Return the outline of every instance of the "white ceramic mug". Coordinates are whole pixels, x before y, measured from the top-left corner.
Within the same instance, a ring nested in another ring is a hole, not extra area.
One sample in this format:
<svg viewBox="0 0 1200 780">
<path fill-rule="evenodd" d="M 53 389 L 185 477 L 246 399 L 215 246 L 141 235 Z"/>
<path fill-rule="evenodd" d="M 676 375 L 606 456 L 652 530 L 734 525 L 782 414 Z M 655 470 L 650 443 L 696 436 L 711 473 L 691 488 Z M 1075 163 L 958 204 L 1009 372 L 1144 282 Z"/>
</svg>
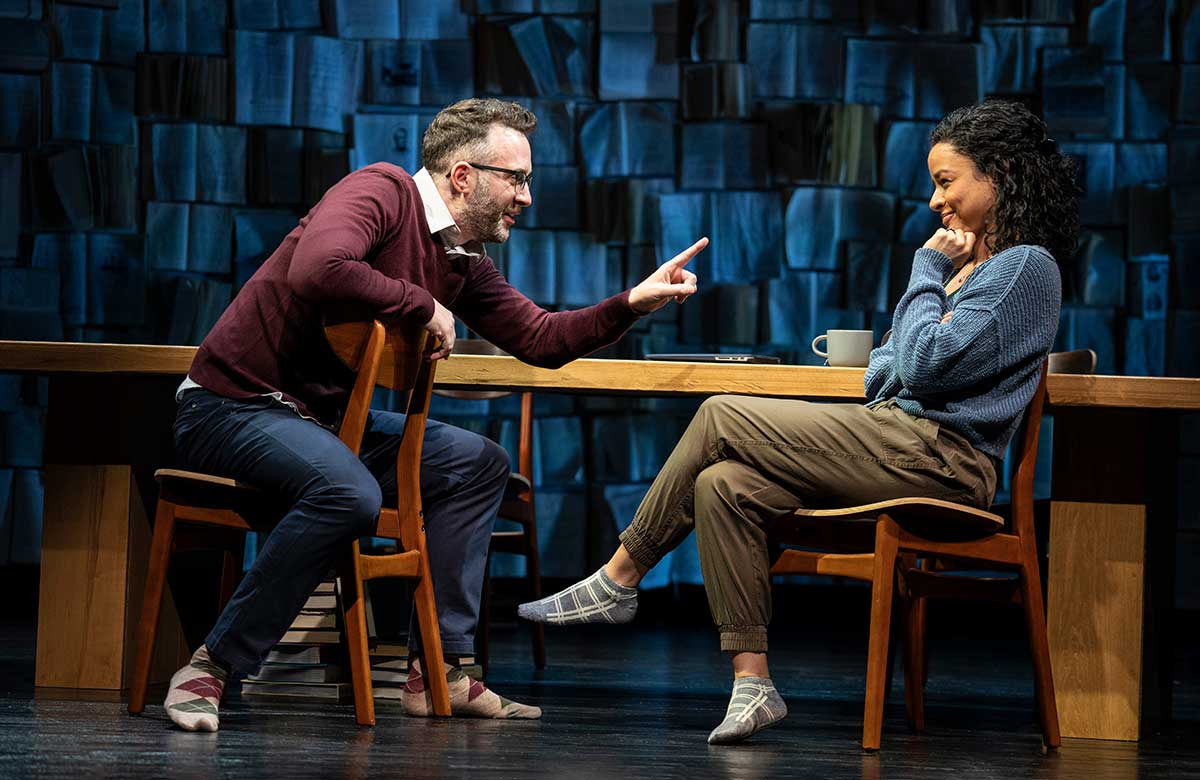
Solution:
<svg viewBox="0 0 1200 780">
<path fill-rule="evenodd" d="M 873 330 L 830 330 L 825 334 L 819 335 L 812 341 L 812 350 L 819 356 L 827 359 L 828 365 L 839 367 L 864 367 L 868 365 L 870 353 L 873 347 Z M 827 351 L 823 351 L 817 347 L 821 341 L 826 341 Z"/>
</svg>

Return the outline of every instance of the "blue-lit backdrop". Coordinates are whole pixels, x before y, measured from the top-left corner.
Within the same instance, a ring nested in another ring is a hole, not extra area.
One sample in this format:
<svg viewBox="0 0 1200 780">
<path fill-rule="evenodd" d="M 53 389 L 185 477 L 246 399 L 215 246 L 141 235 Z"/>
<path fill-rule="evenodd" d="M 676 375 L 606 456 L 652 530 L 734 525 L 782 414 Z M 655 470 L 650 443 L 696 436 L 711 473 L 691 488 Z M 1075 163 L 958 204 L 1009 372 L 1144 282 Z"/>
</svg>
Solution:
<svg viewBox="0 0 1200 780">
<path fill-rule="evenodd" d="M 324 189 L 353 168 L 382 159 L 416 170 L 422 131 L 439 106 L 484 93 L 517 99 L 536 111 L 534 203 L 509 243 L 491 251 L 516 286 L 547 307 L 584 306 L 634 283 L 701 233 L 714 243 L 695 263 L 703 293 L 644 320 L 609 355 L 700 349 L 774 352 L 793 362 L 815 362 L 807 343 L 829 327 L 886 329 L 916 248 L 936 229 L 924 160 L 929 129 L 948 110 L 995 94 L 1024 101 L 1047 119 L 1053 136 L 1080 161 L 1084 231 L 1077 256 L 1062 259 L 1066 295 L 1057 347 L 1095 349 L 1101 373 L 1200 376 L 1200 5 L 1166 0 L 687 0 L 326 0 L 0 0 L 0 337 L 197 344 L 239 287 Z M 549 576 L 578 576 L 605 557 L 694 407 L 693 401 L 538 397 L 537 474 L 544 568 Z M 37 562 L 40 522 L 44 382 L 0 376 L 0 562 Z M 1200 560 L 1200 437 L 1189 420 L 1182 435 L 1180 556 Z M 435 414 L 514 443 L 516 401 L 460 402 L 438 399 Z M 651 582 L 700 581 L 690 545 L 657 570 Z M 1177 579 L 1184 602 L 1200 607 L 1200 567 L 1183 566 Z M 514 573 L 514 563 L 496 560 L 496 573 Z"/>
</svg>

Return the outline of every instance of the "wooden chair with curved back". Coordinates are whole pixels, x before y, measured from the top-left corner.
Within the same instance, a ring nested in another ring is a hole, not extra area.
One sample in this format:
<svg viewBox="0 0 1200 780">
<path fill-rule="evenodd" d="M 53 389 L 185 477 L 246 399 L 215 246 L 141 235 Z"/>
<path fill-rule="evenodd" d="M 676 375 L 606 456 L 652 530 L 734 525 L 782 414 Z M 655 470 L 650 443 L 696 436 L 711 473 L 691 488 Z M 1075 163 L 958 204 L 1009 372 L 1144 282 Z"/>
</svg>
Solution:
<svg viewBox="0 0 1200 780">
<path fill-rule="evenodd" d="M 956 598 L 997 597 L 1023 605 L 1033 659 L 1035 690 L 1045 746 L 1053 748 L 1061 744 L 1051 669 L 1033 513 L 1033 485 L 1047 371 L 1043 363 L 1039 384 L 1018 429 L 1011 523 L 991 512 L 945 501 L 920 497 L 902 498 L 861 506 L 840 509 L 798 510 L 781 531 L 785 539 L 792 528 L 801 536 L 811 534 L 811 528 L 829 524 L 874 525 L 874 549 L 870 552 L 831 552 L 785 549 L 772 568 L 771 574 L 816 574 L 846 577 L 872 583 L 872 598 L 862 745 L 867 750 L 879 750 L 890 657 L 889 653 L 894 590 L 899 581 L 910 642 L 905 649 L 906 702 L 911 723 L 918 728 L 923 724 L 923 647 L 914 648 L 912 638 L 923 596 L 950 596 Z M 917 558 L 965 562 L 968 567 L 1016 570 L 1016 579 L 980 579 L 918 568 Z"/>
<path fill-rule="evenodd" d="M 1094 374 L 1097 363 L 1097 355 L 1093 350 L 1084 348 L 1068 351 L 1050 353 L 1048 359 L 1049 373 L 1078 374 Z"/>
<path fill-rule="evenodd" d="M 926 638 L 926 599 L 931 597 L 956 599 L 968 597 L 1006 603 L 1020 603 L 1014 591 L 1015 582 L 1012 578 L 996 577 L 994 572 L 974 573 L 960 563 L 930 557 L 917 562 L 916 571 L 910 570 L 906 580 L 906 703 L 909 725 L 917 732 L 924 731 L 924 688 L 928 675 L 928 656 Z M 1092 349 L 1084 349 L 1050 353 L 1047 360 L 1047 373 L 1093 374 L 1098 358 Z M 1043 543 L 1049 516 L 1049 501 L 1034 499 L 1033 504 L 1034 530 L 1039 532 L 1039 548 Z M 1013 513 L 1011 505 L 993 506 L 993 513 L 1011 518 Z M 1039 553 L 1040 572 L 1044 573 L 1044 557 Z"/>
<path fill-rule="evenodd" d="M 937 574 L 929 575 L 912 572 L 908 576 L 906 624 L 906 661 L 917 678 L 908 680 L 905 687 L 908 722 L 916 732 L 925 731 L 924 685 L 929 676 L 928 645 L 925 641 L 925 598 L 960 599 L 968 592 L 974 597 L 1009 604 L 1016 601 L 1014 594 L 1014 581 L 1009 577 L 995 577 L 996 571 L 977 574 L 961 562 L 926 557 L 917 564 L 917 569 Z M 1045 361 L 1049 373 L 1096 373 L 1096 354 L 1090 349 L 1073 349 L 1068 352 L 1052 352 Z M 1050 501 L 1045 499 L 1033 499 L 1034 530 L 1038 533 L 1039 548 L 1043 546 L 1050 515 Z M 1012 505 L 997 504 L 991 508 L 996 515 L 1013 517 Z M 1039 552 L 1038 561 L 1045 573 L 1045 562 L 1043 554 Z M 960 587 L 968 578 L 971 582 L 965 587 Z"/>
<path fill-rule="evenodd" d="M 538 600 L 542 596 L 532 466 L 533 436 L 533 393 L 524 391 L 520 397 L 520 414 L 518 430 L 518 470 L 510 473 L 502 502 L 497 514 L 498 519 L 518 524 L 517 530 L 493 530 L 489 553 L 500 552 L 523 556 L 526 560 L 526 582 L 529 600 Z M 491 595 L 490 577 L 485 574 L 476 642 L 477 660 L 486 676 L 490 656 L 489 618 Z M 463 339 L 455 342 L 454 353 L 460 354 L 501 356 L 508 354 L 484 339 Z M 493 400 L 511 395 L 510 391 L 436 389 L 434 394 L 461 400 Z M 532 650 L 535 667 L 544 670 L 546 662 L 544 625 L 532 624 Z"/>
<path fill-rule="evenodd" d="M 346 556 L 338 562 L 344 612 L 344 627 L 358 724 L 375 725 L 363 582 L 384 576 L 416 579 L 415 602 L 428 669 L 442 669 L 443 655 L 423 525 L 418 473 L 435 366 L 425 357 L 426 333 L 421 326 L 374 323 L 345 323 L 325 328 L 330 344 L 341 359 L 356 372 L 356 380 L 340 426 L 339 439 L 357 455 L 360 448 L 375 385 L 409 391 L 407 418 L 396 463 L 398 506 L 382 508 L 373 535 L 397 540 L 403 552 L 386 555 L 362 555 L 357 540 L 347 546 Z M 133 714 L 144 710 L 157 624 L 166 585 L 167 570 L 179 525 L 225 537 L 232 533 L 243 539 L 246 531 L 269 531 L 282 510 L 269 494 L 240 481 L 194 472 L 163 468 L 155 473 L 160 487 L 128 709 Z M 439 717 L 451 715 L 447 680 L 440 674 L 427 674 L 434 711 Z M 233 591 L 228 579 L 222 583 L 222 608 Z"/>
</svg>

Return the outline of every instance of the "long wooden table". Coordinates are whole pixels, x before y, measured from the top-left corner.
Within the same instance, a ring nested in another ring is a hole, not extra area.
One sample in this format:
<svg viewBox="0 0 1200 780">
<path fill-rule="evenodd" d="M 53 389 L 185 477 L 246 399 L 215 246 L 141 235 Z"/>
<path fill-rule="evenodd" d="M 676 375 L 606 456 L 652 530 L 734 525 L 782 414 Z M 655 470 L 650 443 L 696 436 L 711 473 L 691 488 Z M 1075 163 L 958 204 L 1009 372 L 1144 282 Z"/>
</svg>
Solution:
<svg viewBox="0 0 1200 780">
<path fill-rule="evenodd" d="M 1200 379 L 1053 375 L 1048 380 L 1054 447 L 1048 583 L 1048 622 L 1061 727 L 1065 736 L 1134 740 L 1169 714 L 1169 634 L 1176 504 L 1177 413 L 1200 410 Z M 153 499 L 152 469 L 168 457 L 174 388 L 193 360 L 193 347 L 24 342 L 0 342 L 0 371 L 42 374 L 51 377 L 46 446 L 46 499 L 36 681 L 39 688 L 120 695 L 126 684 L 133 625 L 139 610 L 148 532 L 145 508 Z M 438 367 L 438 386 L 606 394 L 702 395 L 731 393 L 837 401 L 862 401 L 863 370 L 803 366 L 700 364 L 582 359 L 557 370 L 538 369 L 504 357 L 458 355 Z M 167 608 L 156 674 L 164 679 L 186 650 L 176 616 Z"/>
</svg>

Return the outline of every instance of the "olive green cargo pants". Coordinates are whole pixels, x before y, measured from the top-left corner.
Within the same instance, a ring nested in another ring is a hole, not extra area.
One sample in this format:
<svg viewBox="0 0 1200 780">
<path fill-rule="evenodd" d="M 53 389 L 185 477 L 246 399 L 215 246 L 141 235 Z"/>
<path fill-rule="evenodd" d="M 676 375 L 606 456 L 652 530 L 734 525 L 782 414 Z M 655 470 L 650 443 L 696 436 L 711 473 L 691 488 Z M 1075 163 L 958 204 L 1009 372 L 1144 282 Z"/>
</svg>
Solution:
<svg viewBox="0 0 1200 780">
<path fill-rule="evenodd" d="M 872 407 L 738 396 L 715 396 L 704 402 L 655 480 L 621 539 L 633 559 L 649 569 L 695 529 L 702 571 L 712 615 L 720 630 L 722 650 L 734 652 L 765 652 L 771 611 L 769 530 L 773 522 L 799 508 L 843 507 L 917 495 L 987 508 L 997 487 L 995 464 L 960 435 L 926 419 L 909 416 L 891 400 Z"/>
</svg>

